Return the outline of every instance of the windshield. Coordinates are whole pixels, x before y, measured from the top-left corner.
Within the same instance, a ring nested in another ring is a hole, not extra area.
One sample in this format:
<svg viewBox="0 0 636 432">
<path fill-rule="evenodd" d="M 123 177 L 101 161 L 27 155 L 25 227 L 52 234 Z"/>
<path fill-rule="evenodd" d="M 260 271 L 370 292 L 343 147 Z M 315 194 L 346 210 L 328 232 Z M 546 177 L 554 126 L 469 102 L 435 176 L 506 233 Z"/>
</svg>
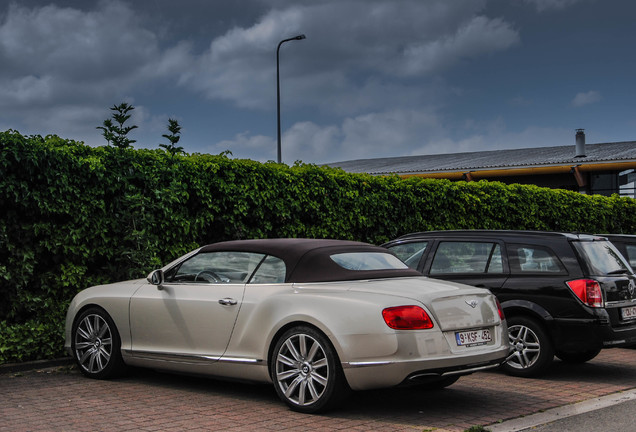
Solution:
<svg viewBox="0 0 636 432">
<path fill-rule="evenodd" d="M 417 270 L 418 265 L 427 247 L 428 241 L 420 242 L 412 242 L 394 245 L 387 248 L 394 253 L 409 267 Z"/>
<path fill-rule="evenodd" d="M 632 272 L 622 256 L 609 241 L 576 241 L 572 243 L 586 262 L 588 267 L 593 275 L 603 275 L 627 273 Z"/>
</svg>

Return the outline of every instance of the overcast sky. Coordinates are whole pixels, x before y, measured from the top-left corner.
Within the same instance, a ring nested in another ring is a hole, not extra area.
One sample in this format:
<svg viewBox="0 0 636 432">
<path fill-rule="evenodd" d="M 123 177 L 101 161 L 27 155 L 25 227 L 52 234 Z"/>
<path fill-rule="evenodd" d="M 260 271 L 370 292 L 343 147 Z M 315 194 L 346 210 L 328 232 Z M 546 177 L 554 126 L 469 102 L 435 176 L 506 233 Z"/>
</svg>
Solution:
<svg viewBox="0 0 636 432">
<path fill-rule="evenodd" d="M 636 74 L 636 3 L 632 0 L 184 0 L 0 0 L 0 130 L 14 129 L 24 134 L 55 134 L 94 146 L 107 144 L 96 127 L 112 114 L 108 108 L 125 101 L 136 107 L 130 123 L 139 127 L 130 133 L 136 147 L 157 148 L 167 130 L 168 118 L 177 119 L 183 128 L 180 143 L 188 153 L 219 153 L 229 150 L 235 158 L 276 161 L 276 46 L 280 40 L 305 33 L 306 40 L 286 42 L 280 49 L 282 140 L 283 162 L 323 163 L 355 159 L 562 145 L 574 145 L 575 128 L 585 128 L 588 143 L 636 140 L 635 80 Z"/>
</svg>

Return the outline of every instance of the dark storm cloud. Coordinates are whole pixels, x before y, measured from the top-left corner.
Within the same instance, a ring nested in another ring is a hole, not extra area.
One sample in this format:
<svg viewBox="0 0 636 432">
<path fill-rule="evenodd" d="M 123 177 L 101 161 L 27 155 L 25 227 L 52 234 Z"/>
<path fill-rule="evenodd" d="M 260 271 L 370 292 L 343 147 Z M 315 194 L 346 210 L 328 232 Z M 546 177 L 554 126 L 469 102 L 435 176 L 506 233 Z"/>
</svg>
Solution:
<svg viewBox="0 0 636 432">
<path fill-rule="evenodd" d="M 20 118 L 23 124 L 56 132 L 66 130 L 87 134 L 97 122 L 114 98 L 132 100 L 140 90 L 168 86 L 242 109 L 271 110 L 273 97 L 274 49 L 281 39 L 305 32 L 309 39 L 284 47 L 285 104 L 347 117 L 339 126 L 327 126 L 326 132 L 314 132 L 319 126 L 313 122 L 301 122 L 289 132 L 323 151 L 338 145 L 338 140 L 327 146 L 322 141 L 334 136 L 347 143 L 364 138 L 372 148 L 383 124 L 392 124 L 397 143 L 406 143 L 423 129 L 410 122 L 431 126 L 438 117 L 431 112 L 435 99 L 446 92 L 443 82 L 430 79 L 462 60 L 508 49 L 520 40 L 516 29 L 510 23 L 483 15 L 484 0 L 393 0 L 337 0 L 329 1 L 245 0 L 217 2 L 152 0 L 128 2 L 118 0 L 94 2 L 63 0 L 50 4 L 29 0 L 7 6 L 0 18 L 0 62 L 7 65 L 0 73 L 0 108 L 11 109 L 3 118 Z M 137 122 L 153 122 L 152 113 L 141 104 L 135 114 Z M 237 139 L 266 146 L 267 137 L 247 137 L 239 130 Z M 377 133 L 368 135 L 370 119 Z"/>
<path fill-rule="evenodd" d="M 290 101 L 295 104 L 321 106 L 326 100 L 331 108 L 340 111 L 340 107 L 334 107 L 329 95 L 339 95 L 342 102 L 350 107 L 344 111 L 351 112 L 351 100 L 362 100 L 361 107 L 368 106 L 370 94 L 365 98 L 359 98 L 360 90 L 367 87 L 382 88 L 378 83 L 387 80 L 398 80 L 385 86 L 394 89 L 407 85 L 399 82 L 401 78 L 425 78 L 440 72 L 459 61 L 506 49 L 518 42 L 519 36 L 513 26 L 500 19 L 492 19 L 478 14 L 483 1 L 429 1 L 339 0 L 339 1 L 291 3 L 282 8 L 283 2 L 273 2 L 280 7 L 271 10 L 249 26 L 235 27 L 213 39 L 208 49 L 199 57 L 195 67 L 182 76 L 181 83 L 203 92 L 209 97 L 229 100 L 240 106 L 257 108 L 271 105 L 271 78 L 274 73 L 271 59 L 273 48 L 283 38 L 303 33 L 309 38 L 300 46 L 285 46 L 284 54 L 294 51 L 285 60 L 285 69 L 293 71 L 287 85 L 294 90 L 290 94 L 304 95 Z M 383 98 L 372 103 L 385 103 L 387 98 Z M 415 90 L 404 89 L 404 94 Z"/>
<path fill-rule="evenodd" d="M 601 104 L 613 102 L 606 87 L 622 80 L 596 80 L 586 72 L 594 70 L 579 56 L 566 62 L 561 54 L 575 44 L 610 60 L 616 41 L 589 43 L 588 28 L 604 10 L 601 2 L 589 0 L 169 0 L 18 0 L 0 4 L 0 129 L 15 128 L 27 133 L 54 133 L 96 144 L 104 144 L 96 128 L 109 113 L 108 107 L 125 100 L 134 104 L 135 140 L 154 148 L 170 115 L 185 120 L 183 143 L 187 151 L 219 152 L 230 149 L 235 156 L 266 160 L 275 157 L 275 49 L 280 40 L 303 32 L 308 39 L 283 45 L 281 52 L 281 75 L 283 82 L 285 160 L 317 161 L 531 145 L 536 141 L 552 145 L 555 136 L 570 136 L 572 128 L 559 126 L 575 112 L 582 116 Z M 614 28 L 620 16 L 610 14 L 613 32 L 626 32 L 632 22 Z M 579 22 L 572 22 L 568 12 L 576 12 Z M 570 71 L 577 64 L 584 64 L 574 76 Z M 619 72 L 630 68 L 615 67 L 606 69 Z M 543 76 L 530 72 L 537 65 Z M 552 26 L 546 29 L 543 19 L 549 19 Z M 563 107 L 550 116 L 542 114 Z"/>
<path fill-rule="evenodd" d="M 2 69 L 4 84 L 0 89 L 1 103 L 21 104 L 43 103 L 48 100 L 58 103 L 68 98 L 99 97 L 100 93 L 108 94 L 118 87 L 124 88 L 149 76 L 170 72 L 170 57 L 177 54 L 172 48 L 160 53 L 156 35 L 141 26 L 130 8 L 125 4 L 118 2 L 105 3 L 98 9 L 87 11 L 53 5 L 36 8 L 30 8 L 11 4 L 0 25 L 0 62 L 5 65 Z"/>
</svg>

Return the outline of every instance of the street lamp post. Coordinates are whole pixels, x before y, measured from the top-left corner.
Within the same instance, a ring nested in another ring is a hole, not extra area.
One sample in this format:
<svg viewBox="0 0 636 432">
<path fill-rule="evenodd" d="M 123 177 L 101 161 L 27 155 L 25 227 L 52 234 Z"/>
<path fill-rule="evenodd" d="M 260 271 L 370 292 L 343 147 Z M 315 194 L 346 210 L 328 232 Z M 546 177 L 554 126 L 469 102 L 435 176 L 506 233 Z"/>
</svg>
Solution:
<svg viewBox="0 0 636 432">
<path fill-rule="evenodd" d="M 276 54 L 277 81 L 277 139 L 277 162 L 280 163 L 282 162 L 281 137 L 280 102 L 280 84 L 279 61 L 279 51 L 282 44 L 289 41 L 296 40 L 301 40 L 307 37 L 303 34 L 297 36 L 283 40 L 278 43 Z"/>
</svg>

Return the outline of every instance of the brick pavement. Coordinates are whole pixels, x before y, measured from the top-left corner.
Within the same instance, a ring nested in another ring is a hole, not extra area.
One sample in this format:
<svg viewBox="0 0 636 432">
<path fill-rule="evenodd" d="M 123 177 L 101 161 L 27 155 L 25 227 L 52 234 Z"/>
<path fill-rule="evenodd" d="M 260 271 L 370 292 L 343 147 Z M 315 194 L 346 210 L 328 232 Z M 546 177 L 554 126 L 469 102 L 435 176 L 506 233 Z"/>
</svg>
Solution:
<svg viewBox="0 0 636 432">
<path fill-rule="evenodd" d="M 211 379 L 178 376 L 137 369 L 127 377 L 109 381 L 97 381 L 84 378 L 75 368 L 63 367 L 0 374 L 0 432 L 47 431 L 249 431 L 397 431 L 461 431 L 473 425 L 486 425 L 629 389 L 636 388 L 636 350 L 624 349 L 605 350 L 595 359 L 583 365 L 569 365 L 556 361 L 550 373 L 540 379 L 524 379 L 510 377 L 500 372 L 483 372 L 464 377 L 447 389 L 439 391 L 426 391 L 419 389 L 392 389 L 354 393 L 348 403 L 340 409 L 323 415 L 304 415 L 290 411 L 277 399 L 272 386 L 224 382 Z"/>
</svg>

